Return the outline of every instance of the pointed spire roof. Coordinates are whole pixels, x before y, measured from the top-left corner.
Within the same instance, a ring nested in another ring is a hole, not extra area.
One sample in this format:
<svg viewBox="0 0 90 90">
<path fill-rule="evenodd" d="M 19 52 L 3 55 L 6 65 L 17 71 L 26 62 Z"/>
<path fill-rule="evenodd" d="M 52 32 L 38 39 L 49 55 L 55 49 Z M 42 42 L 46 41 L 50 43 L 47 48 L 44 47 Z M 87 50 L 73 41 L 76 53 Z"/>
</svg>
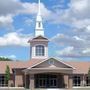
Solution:
<svg viewBox="0 0 90 90">
<path fill-rule="evenodd" d="M 40 7 L 41 9 L 40 4 L 40 0 L 38 0 L 38 15 L 41 15 L 41 12 Z"/>
<path fill-rule="evenodd" d="M 40 11 L 41 7 L 40 8 L 41 4 L 40 6 L 40 0 L 38 0 L 38 11 L 36 21 L 35 33 L 35 37 L 39 36 L 41 36 L 39 35 L 44 36 L 43 23 L 42 22 L 41 9 Z"/>
</svg>

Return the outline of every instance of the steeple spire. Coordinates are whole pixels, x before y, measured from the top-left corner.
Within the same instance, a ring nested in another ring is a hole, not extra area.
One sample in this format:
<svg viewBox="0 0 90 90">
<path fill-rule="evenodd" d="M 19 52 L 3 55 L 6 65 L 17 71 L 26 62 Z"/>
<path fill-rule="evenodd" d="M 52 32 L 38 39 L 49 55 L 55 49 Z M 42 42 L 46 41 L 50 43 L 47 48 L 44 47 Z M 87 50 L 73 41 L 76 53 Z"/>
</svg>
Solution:
<svg viewBox="0 0 90 90">
<path fill-rule="evenodd" d="M 38 2 L 39 6 L 38 4 L 39 11 L 38 9 L 38 15 L 41 15 L 40 4 L 40 0 Z"/>
<path fill-rule="evenodd" d="M 33 39 L 29 40 L 30 46 L 30 50 L 31 54 L 30 52 L 31 56 L 30 54 L 32 60 L 32 58 L 37 59 L 44 59 L 48 58 L 48 42 L 49 42 L 47 38 L 44 37 L 44 33 L 42 19 L 41 14 L 41 10 L 39 9 L 41 9 L 40 5 L 41 7 L 40 0 L 38 0 L 38 10 L 36 20 L 35 34 L 35 37 Z"/>
<path fill-rule="evenodd" d="M 43 23 L 42 23 L 41 10 L 41 6 L 40 8 L 41 4 L 40 6 L 40 0 L 38 0 L 38 12 L 36 20 L 36 24 L 35 33 L 35 37 L 40 36 L 44 36 Z"/>
</svg>

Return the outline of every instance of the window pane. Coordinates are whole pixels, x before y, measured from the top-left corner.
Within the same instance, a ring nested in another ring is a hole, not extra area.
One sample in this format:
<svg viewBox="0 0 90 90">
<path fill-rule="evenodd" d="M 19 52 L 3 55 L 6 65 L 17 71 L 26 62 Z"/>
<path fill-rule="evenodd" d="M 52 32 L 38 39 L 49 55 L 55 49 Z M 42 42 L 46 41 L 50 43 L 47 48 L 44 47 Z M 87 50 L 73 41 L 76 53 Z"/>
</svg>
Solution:
<svg viewBox="0 0 90 90">
<path fill-rule="evenodd" d="M 36 56 L 44 56 L 44 46 L 40 45 L 36 46 Z"/>
<path fill-rule="evenodd" d="M 86 86 L 90 86 L 90 78 L 88 77 L 86 77 Z"/>
<path fill-rule="evenodd" d="M 0 76 L 0 86 L 6 86 L 5 80 L 5 76 L 1 75 Z"/>
<path fill-rule="evenodd" d="M 80 76 L 74 76 L 73 79 L 73 86 L 80 86 L 81 82 L 81 80 Z"/>
</svg>

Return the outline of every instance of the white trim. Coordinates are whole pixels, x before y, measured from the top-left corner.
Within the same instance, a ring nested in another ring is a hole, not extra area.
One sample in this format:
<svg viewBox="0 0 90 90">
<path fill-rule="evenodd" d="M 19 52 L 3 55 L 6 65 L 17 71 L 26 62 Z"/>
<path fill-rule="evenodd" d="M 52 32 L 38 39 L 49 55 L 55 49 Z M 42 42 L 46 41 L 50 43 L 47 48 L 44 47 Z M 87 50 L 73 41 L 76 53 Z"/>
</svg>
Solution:
<svg viewBox="0 0 90 90">
<path fill-rule="evenodd" d="M 35 46 L 41 45 L 45 47 L 47 45 L 43 44 L 36 44 L 33 46 L 37 47 Z"/>
<path fill-rule="evenodd" d="M 39 45 L 35 45 L 35 57 L 42 57 L 47 56 L 45 54 L 46 50 L 45 49 L 45 45 L 41 44 L 37 44 Z M 44 50 L 44 53 L 39 52 L 39 54 L 38 56 L 36 50 L 37 52 L 37 50 L 37 46 L 39 50 L 41 50 L 39 49 Z"/>
<path fill-rule="evenodd" d="M 48 58 L 48 47 L 47 43 L 43 42 L 45 43 L 39 43 L 41 42 L 37 43 L 33 43 L 32 47 L 31 45 L 32 49 L 32 54 L 31 58 L 34 58 L 39 59 L 39 58 L 43 59 Z M 36 56 L 36 46 L 37 46 L 40 45 L 44 46 L 44 56 Z"/>
<path fill-rule="evenodd" d="M 33 68 L 30 70 L 52 70 L 52 68 Z M 72 70 L 74 69 L 68 68 L 53 68 L 53 70 Z"/>
</svg>

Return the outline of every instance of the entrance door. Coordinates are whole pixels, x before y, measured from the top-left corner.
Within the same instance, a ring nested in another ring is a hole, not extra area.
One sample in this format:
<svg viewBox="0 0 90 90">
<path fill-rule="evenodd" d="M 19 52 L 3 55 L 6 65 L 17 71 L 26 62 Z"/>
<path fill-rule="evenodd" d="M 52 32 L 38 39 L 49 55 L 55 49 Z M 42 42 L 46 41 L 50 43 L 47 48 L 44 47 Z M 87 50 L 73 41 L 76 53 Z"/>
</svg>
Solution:
<svg viewBox="0 0 90 90">
<path fill-rule="evenodd" d="M 57 87 L 57 78 L 50 78 L 49 83 L 49 87 L 53 88 L 52 87 L 54 88 Z"/>
<path fill-rule="evenodd" d="M 38 83 L 39 81 L 38 85 L 39 84 L 40 89 L 41 88 L 46 87 L 46 80 L 44 79 L 39 79 Z"/>
<path fill-rule="evenodd" d="M 35 84 L 36 88 L 58 88 L 58 80 L 57 75 L 47 74 L 37 74 L 39 75 L 35 75 Z"/>
</svg>

